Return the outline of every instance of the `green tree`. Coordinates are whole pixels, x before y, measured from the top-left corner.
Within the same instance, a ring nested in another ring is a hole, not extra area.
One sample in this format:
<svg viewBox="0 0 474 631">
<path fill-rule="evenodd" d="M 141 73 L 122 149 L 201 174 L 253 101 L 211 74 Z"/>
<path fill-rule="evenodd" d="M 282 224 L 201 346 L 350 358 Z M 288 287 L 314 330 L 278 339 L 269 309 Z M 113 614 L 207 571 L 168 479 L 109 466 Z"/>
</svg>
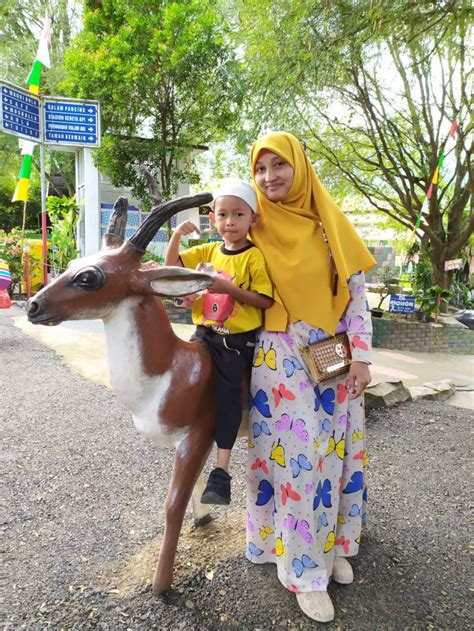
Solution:
<svg viewBox="0 0 474 631">
<path fill-rule="evenodd" d="M 469 90 L 472 73 L 468 50 L 470 20 L 472 13 L 470 3 L 463 0 L 432 0 L 421 3 L 399 0 L 388 3 L 380 0 L 344 0 L 301 2 L 294 0 L 279 0 L 269 8 L 254 0 L 240 1 L 238 40 L 244 48 L 248 79 L 256 98 L 246 116 L 253 123 L 244 131 L 254 137 L 267 127 L 286 128 L 307 141 L 309 152 L 326 172 L 332 169 L 334 176 L 328 180 L 330 188 L 341 177 L 376 208 L 410 229 L 415 224 L 451 123 L 455 118 L 459 124 L 456 148 L 445 160 L 455 164 L 450 176 L 438 186 L 429 204 L 429 213 L 418 231 L 423 249 L 429 254 L 435 282 L 449 288 L 452 273 L 444 272 L 444 260 L 456 257 L 474 229 L 472 209 L 472 113 Z"/>
<path fill-rule="evenodd" d="M 23 218 L 23 203 L 12 203 L 12 196 L 16 186 L 18 174 L 21 162 L 21 157 L 18 150 L 18 140 L 13 135 L 1 134 L 0 137 L 0 230 L 4 230 L 8 232 L 13 228 L 22 226 Z M 36 169 L 32 169 L 32 175 L 30 189 L 30 202 L 27 206 L 26 223 L 26 227 L 32 229 L 37 229 L 39 224 L 38 219 L 41 208 L 40 195 L 40 188 L 39 177 Z"/>
<path fill-rule="evenodd" d="M 62 85 L 66 92 L 81 98 L 93 98 L 101 101 L 103 144 L 98 153 L 98 165 L 111 179 L 114 184 L 131 187 L 135 194 L 144 201 L 150 201 L 146 180 L 139 167 L 143 164 L 159 184 L 164 197 L 172 196 L 184 171 L 177 168 L 178 160 L 187 162 L 194 146 L 221 139 L 237 120 L 243 89 L 239 77 L 240 67 L 228 42 L 227 29 L 216 8 L 216 2 L 212 0 L 171 1 L 167 0 L 91 0 L 86 2 L 84 29 L 76 39 L 66 58 L 67 76 Z M 187 177 L 192 176 L 192 164 L 188 164 Z"/>
<path fill-rule="evenodd" d="M 82 0 L 3 0 L 0 9 L 0 67 L 2 78 L 22 86 L 26 83 L 27 78 L 36 54 L 44 16 L 47 11 L 51 19 L 52 27 L 51 60 L 51 69 L 42 76 L 41 88 L 47 95 L 56 93 L 57 83 L 62 77 L 62 62 L 65 50 L 69 47 L 73 38 L 81 26 Z"/>
<path fill-rule="evenodd" d="M 43 69 L 41 77 L 41 92 L 45 94 L 58 95 L 58 82 L 63 78 L 63 56 L 81 25 L 82 1 L 76 0 L 3 0 L 0 9 L 0 75 L 4 79 L 27 89 L 27 78 L 32 66 L 37 50 L 45 12 L 47 10 L 52 22 L 51 69 Z M 2 134 L 0 141 L 0 163 L 1 167 L 0 186 L 0 227 L 7 229 L 22 224 L 23 205 L 11 202 L 21 161 L 16 137 Z M 55 151 L 46 149 L 46 178 L 55 193 L 53 176 L 62 176 L 71 196 L 74 192 L 75 185 L 74 168 L 74 154 Z M 27 209 L 27 226 L 36 228 L 38 224 L 37 218 L 40 211 L 39 154 L 35 149 L 30 192 L 30 198 Z"/>
</svg>

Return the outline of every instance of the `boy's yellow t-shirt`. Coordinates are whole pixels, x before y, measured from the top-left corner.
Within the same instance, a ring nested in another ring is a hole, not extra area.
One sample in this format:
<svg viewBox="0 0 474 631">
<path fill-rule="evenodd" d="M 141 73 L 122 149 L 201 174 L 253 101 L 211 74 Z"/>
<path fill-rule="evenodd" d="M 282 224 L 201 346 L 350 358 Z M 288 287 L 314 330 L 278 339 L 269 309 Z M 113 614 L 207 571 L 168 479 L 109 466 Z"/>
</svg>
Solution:
<svg viewBox="0 0 474 631">
<path fill-rule="evenodd" d="M 194 269 L 201 263 L 210 263 L 223 279 L 230 280 L 237 286 L 269 297 L 273 297 L 272 285 L 267 272 L 263 255 L 257 247 L 250 243 L 239 251 L 227 250 L 222 242 L 215 242 L 194 247 L 179 253 L 183 267 Z M 206 293 L 197 296 L 193 306 L 192 316 L 194 324 L 206 326 L 223 335 L 247 332 L 262 326 L 262 309 L 239 302 L 227 294 L 214 294 Z"/>
</svg>

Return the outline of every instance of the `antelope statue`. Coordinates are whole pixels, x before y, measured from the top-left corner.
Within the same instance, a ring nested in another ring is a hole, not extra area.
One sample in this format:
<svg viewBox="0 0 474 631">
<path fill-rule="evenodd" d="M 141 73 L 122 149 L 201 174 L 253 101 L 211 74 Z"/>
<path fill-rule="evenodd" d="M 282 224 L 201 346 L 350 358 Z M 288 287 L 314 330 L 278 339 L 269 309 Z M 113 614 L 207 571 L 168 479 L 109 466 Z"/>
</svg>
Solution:
<svg viewBox="0 0 474 631">
<path fill-rule="evenodd" d="M 29 301 L 27 311 L 29 321 L 35 324 L 54 325 L 66 320 L 103 319 L 111 384 L 120 401 L 131 411 L 136 428 L 159 445 L 176 446 L 175 463 L 165 505 L 165 531 L 153 582 L 153 592 L 157 594 L 171 587 L 175 554 L 186 507 L 192 493 L 195 520 L 205 523 L 210 519 L 206 508 L 200 502 L 202 487 L 192 491 L 212 447 L 215 424 L 212 359 L 203 344 L 182 341 L 174 334 L 164 308 L 158 296 L 181 296 L 206 289 L 212 281 L 212 275 L 178 267 L 160 267 L 148 269 L 141 266 L 141 259 L 150 241 L 166 220 L 179 211 L 208 203 L 213 199 L 210 193 L 176 199 L 155 207 L 137 231 L 127 241 L 123 239 L 128 204 L 125 198 L 117 199 L 101 249 L 98 253 L 72 261 L 64 272 Z"/>
</svg>

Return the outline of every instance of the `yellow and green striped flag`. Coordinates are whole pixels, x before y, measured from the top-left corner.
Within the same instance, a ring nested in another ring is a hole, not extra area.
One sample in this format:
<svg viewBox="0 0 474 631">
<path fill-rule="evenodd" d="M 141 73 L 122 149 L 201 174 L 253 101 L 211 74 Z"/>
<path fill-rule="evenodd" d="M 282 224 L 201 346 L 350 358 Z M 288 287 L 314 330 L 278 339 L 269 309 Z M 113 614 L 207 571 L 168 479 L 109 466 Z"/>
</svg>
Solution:
<svg viewBox="0 0 474 631">
<path fill-rule="evenodd" d="M 22 163 L 18 177 L 18 181 L 16 187 L 12 200 L 13 202 L 18 201 L 28 201 L 28 196 L 30 184 L 30 178 L 32 159 L 35 143 L 28 141 L 24 141 L 21 153 L 24 157 Z"/>
<path fill-rule="evenodd" d="M 39 92 L 40 78 L 42 66 L 50 67 L 49 45 L 51 41 L 51 21 L 47 13 L 44 19 L 43 27 L 39 42 L 37 54 L 32 68 L 27 80 L 29 84 L 29 91 L 37 95 Z"/>
</svg>

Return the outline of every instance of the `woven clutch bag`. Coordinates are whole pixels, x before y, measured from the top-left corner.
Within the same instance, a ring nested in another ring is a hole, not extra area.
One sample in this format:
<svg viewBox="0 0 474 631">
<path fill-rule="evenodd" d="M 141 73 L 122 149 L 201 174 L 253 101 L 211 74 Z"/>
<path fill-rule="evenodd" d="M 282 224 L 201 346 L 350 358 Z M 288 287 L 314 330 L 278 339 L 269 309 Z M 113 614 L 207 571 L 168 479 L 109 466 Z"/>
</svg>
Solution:
<svg viewBox="0 0 474 631">
<path fill-rule="evenodd" d="M 349 340 L 345 332 L 318 342 L 300 348 L 300 351 L 309 369 L 314 381 L 317 383 L 339 376 L 348 372 L 352 361 Z"/>
</svg>

